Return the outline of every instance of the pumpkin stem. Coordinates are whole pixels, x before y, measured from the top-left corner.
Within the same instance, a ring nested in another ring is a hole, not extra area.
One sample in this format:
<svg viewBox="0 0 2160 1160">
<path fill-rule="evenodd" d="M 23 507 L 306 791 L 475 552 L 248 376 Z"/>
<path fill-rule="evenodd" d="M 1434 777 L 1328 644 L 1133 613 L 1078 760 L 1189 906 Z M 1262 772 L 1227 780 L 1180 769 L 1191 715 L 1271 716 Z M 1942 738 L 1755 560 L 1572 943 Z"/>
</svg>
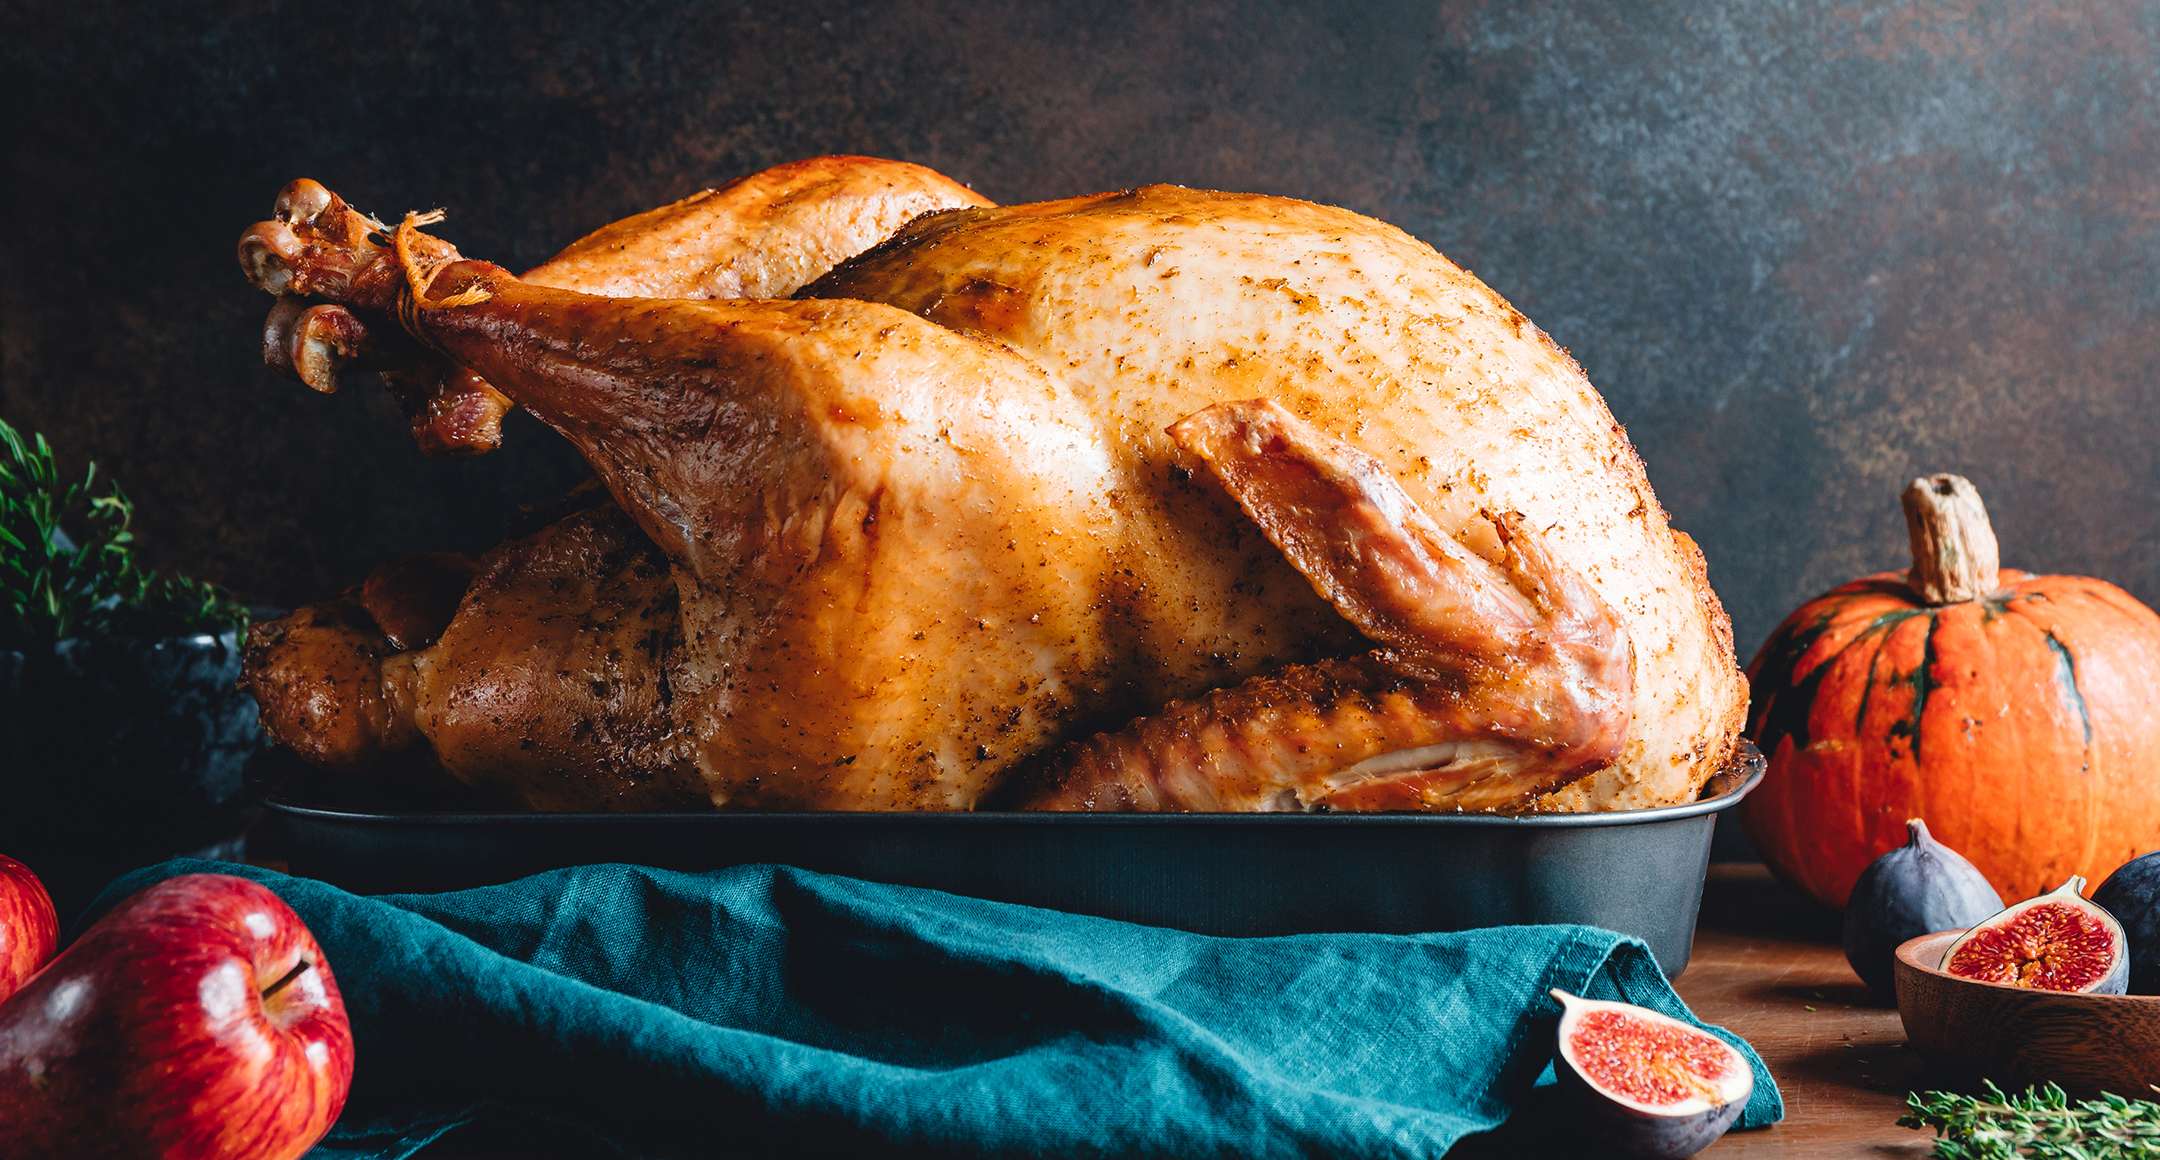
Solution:
<svg viewBox="0 0 2160 1160">
<path fill-rule="evenodd" d="M 1908 527 L 1913 561 L 1907 584 L 1929 605 L 1941 605 L 1976 600 L 1997 587 L 1999 563 L 1998 544 L 1981 499 L 1969 479 L 1953 474 L 1937 474 L 1916 478 L 1903 493 L 1902 501 Z"/>
</svg>

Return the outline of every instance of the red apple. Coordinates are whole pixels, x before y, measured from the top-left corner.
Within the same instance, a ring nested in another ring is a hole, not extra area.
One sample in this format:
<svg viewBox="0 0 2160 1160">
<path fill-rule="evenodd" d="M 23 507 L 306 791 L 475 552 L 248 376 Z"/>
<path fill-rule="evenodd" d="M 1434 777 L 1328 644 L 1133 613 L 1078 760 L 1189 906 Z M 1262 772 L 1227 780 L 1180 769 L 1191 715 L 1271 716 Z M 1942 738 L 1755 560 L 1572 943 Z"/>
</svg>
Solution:
<svg viewBox="0 0 2160 1160">
<path fill-rule="evenodd" d="M 227 875 L 190 875 L 164 881 L 119 904 L 15 995 L 0 1004 L 0 1156 L 15 1160 L 159 1157 L 165 1160 L 289 1160 L 309 1150 L 337 1118 L 350 1086 L 354 1046 L 340 994 L 319 946 L 299 918 L 270 889 Z"/>
<path fill-rule="evenodd" d="M 18 990 L 51 958 L 58 945 L 58 924 L 54 904 L 40 881 L 25 865 L 0 855 L 0 1002 Z"/>
</svg>

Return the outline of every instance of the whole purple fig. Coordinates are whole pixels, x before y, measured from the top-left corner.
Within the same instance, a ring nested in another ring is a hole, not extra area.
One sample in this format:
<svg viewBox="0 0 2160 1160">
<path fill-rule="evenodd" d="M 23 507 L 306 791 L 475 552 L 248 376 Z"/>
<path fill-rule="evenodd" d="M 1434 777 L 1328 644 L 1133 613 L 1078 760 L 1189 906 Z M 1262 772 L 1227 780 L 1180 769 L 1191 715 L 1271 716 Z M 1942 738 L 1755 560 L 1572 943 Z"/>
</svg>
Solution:
<svg viewBox="0 0 2160 1160">
<path fill-rule="evenodd" d="M 2104 907 L 2123 926 L 2128 942 L 2130 963 L 2129 993 L 2143 995 L 2160 994 L 2160 850 L 2139 856 L 2119 867 L 2092 895 L 2092 901 Z"/>
<path fill-rule="evenodd" d="M 1938 931 L 1967 929 L 2003 910 L 2002 900 L 1983 874 L 1962 856 L 1933 839 L 1921 818 L 1908 820 L 1909 842 L 1880 856 L 1863 871 L 1846 905 L 1843 941 L 1846 956 L 1856 973 L 1881 996 L 1894 996 L 1893 963 L 1896 948 L 1907 939 Z"/>
</svg>

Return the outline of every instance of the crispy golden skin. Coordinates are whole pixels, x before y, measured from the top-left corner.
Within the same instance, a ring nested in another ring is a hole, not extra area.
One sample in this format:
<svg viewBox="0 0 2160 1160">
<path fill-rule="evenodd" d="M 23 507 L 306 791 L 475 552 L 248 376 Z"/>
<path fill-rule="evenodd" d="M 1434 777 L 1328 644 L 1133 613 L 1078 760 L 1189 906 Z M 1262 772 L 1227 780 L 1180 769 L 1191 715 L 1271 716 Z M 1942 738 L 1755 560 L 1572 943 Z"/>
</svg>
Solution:
<svg viewBox="0 0 2160 1160">
<path fill-rule="evenodd" d="M 265 288 L 326 299 L 474 374 L 569 437 L 668 565 L 680 640 L 649 659 L 679 746 L 640 760 L 697 774 L 710 801 L 728 808 L 971 808 L 1017 776 L 1009 795 L 1038 805 L 1275 808 L 1609 808 L 1684 800 L 1726 760 L 1746 701 L 1726 628 L 1690 543 L 1668 528 L 1626 439 L 1573 361 L 1485 286 L 1400 231 L 1344 211 L 1281 199 L 1158 187 L 1031 206 L 957 209 L 923 218 L 799 292 L 800 301 L 664 301 L 586 296 L 524 282 L 407 227 L 392 247 L 354 238 L 341 203 L 300 187 L 243 240 L 243 263 Z M 415 719 L 447 769 L 551 809 L 604 799 L 624 769 L 577 782 L 509 751 L 607 725 L 635 735 L 650 706 L 578 701 L 565 674 L 519 671 L 526 697 L 564 697 L 529 733 Z M 1363 543 L 1415 542 L 1443 565 L 1426 580 L 1489 604 L 1441 624 L 1367 598 Z M 1271 399 L 1309 453 L 1232 455 L 1211 475 L 1204 440 L 1173 437 L 1180 420 Z M 442 642 L 410 663 L 417 673 L 456 638 L 514 637 L 548 608 L 470 594 Z M 1283 505 L 1238 484 L 1269 479 L 1295 460 L 1367 482 Z M 1231 793 L 1300 704 L 1306 749 L 1340 747 L 1338 759 L 1276 763 L 1260 791 Z M 1207 792 L 1146 802 L 1129 790 L 1167 780 L 1133 771 L 1175 760 Z M 596 634 L 597 582 L 548 607 L 572 635 Z M 449 697 L 509 696 L 493 664 L 439 678 Z M 1075 797 L 1076 744 L 1107 728 L 1107 772 Z M 1344 513 L 1370 510 L 1369 538 L 1346 542 Z M 1205 701 L 1205 728 L 1175 724 Z"/>
</svg>

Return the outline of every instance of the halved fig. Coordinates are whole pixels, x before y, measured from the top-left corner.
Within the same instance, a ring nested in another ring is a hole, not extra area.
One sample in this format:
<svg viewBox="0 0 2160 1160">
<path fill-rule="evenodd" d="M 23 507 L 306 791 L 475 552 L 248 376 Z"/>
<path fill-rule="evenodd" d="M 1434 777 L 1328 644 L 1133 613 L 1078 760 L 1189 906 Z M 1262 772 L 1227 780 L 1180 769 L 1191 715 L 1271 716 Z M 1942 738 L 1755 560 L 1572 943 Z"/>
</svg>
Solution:
<svg viewBox="0 0 2160 1160">
<path fill-rule="evenodd" d="M 1896 947 L 1913 937 L 1938 931 L 1970 929 L 2001 909 L 2003 900 L 1976 866 L 1933 838 L 1922 819 L 1908 819 L 1908 843 L 1881 855 L 1862 873 L 1846 905 L 1843 942 L 1848 962 L 1867 985 L 1885 997 L 1894 996 L 1894 959 Z"/>
<path fill-rule="evenodd" d="M 2015 904 L 1976 925 L 1949 945 L 1939 969 L 1958 977 L 2002 985 L 2071 993 L 2124 994 L 2128 978 L 2128 953 L 2124 929 L 2103 907 L 2082 897 L 2084 878 L 2074 875 L 2057 889 Z"/>
<path fill-rule="evenodd" d="M 1556 1076 L 1569 1101 L 1598 1130 L 1611 1154 L 1662 1160 L 1691 1156 L 1720 1137 L 1738 1118 L 1752 1092 L 1753 1075 L 1746 1059 L 1734 1046 L 1700 1028 L 1649 1009 L 1620 1002 L 1590 1000 L 1556 989 L 1550 992 L 1564 1007 L 1558 1029 Z"/>
</svg>

